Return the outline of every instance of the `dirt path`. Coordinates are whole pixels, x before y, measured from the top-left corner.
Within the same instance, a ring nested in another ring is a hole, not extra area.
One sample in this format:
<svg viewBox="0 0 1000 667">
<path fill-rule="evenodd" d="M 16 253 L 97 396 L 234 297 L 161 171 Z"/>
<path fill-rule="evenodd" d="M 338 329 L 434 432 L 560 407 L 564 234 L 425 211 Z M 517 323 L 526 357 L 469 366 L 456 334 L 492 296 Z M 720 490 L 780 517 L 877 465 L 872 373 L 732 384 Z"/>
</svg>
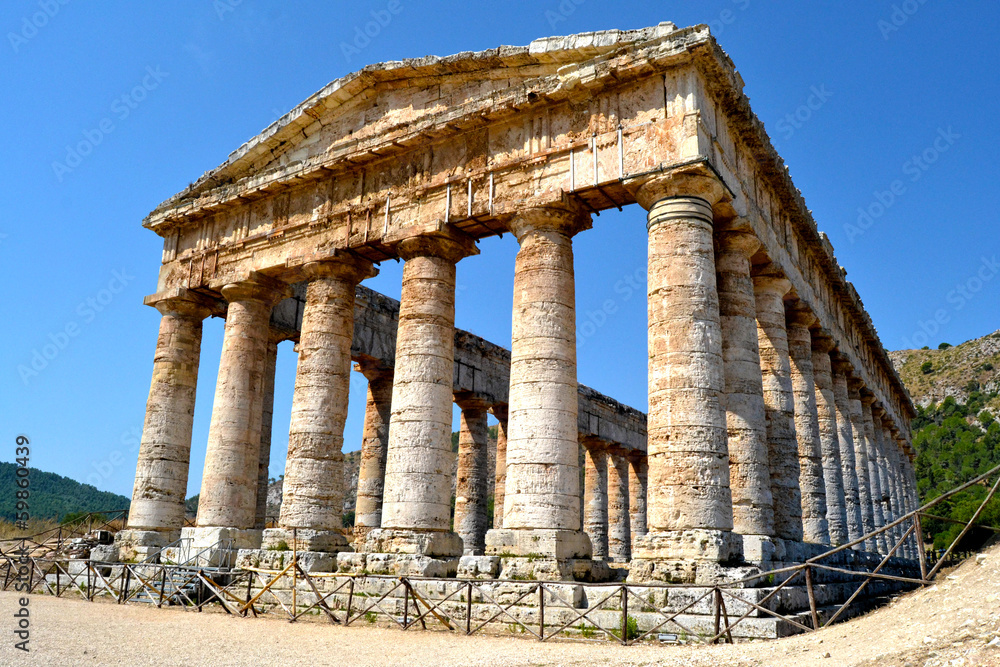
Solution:
<svg viewBox="0 0 1000 667">
<path fill-rule="evenodd" d="M 0 665 L 266 665 L 288 663 L 338 666 L 397 665 L 449 666 L 624 665 L 746 666 L 861 665 L 931 667 L 950 665 L 1000 665 L 1000 546 L 973 560 L 929 588 L 900 598 L 887 608 L 818 633 L 776 641 L 712 647 L 644 646 L 626 648 L 613 644 L 541 643 L 521 638 L 473 636 L 355 626 L 346 629 L 313 622 L 292 624 L 276 619 L 240 619 L 217 613 L 198 613 L 106 603 L 90 604 L 78 600 L 31 596 L 31 653 L 14 650 L 12 614 L 17 604 L 17 594 L 0 592 Z"/>
</svg>

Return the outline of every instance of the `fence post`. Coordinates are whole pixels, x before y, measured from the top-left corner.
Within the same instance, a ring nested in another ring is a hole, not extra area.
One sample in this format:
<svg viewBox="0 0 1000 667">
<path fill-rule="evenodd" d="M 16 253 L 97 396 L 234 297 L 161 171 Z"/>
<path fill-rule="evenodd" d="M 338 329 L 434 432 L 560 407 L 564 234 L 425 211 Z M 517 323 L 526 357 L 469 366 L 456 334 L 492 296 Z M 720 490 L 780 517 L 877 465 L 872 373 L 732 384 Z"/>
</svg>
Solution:
<svg viewBox="0 0 1000 667">
<path fill-rule="evenodd" d="M 714 590 L 713 600 L 714 614 L 714 638 L 712 643 L 718 644 L 720 639 L 721 619 L 721 592 L 717 586 Z"/>
<path fill-rule="evenodd" d="M 922 524 L 919 511 L 914 514 L 915 537 L 916 537 L 918 557 L 921 571 L 921 580 L 927 582 L 927 563 L 922 528 Z"/>
<path fill-rule="evenodd" d="M 165 596 L 166 576 L 166 565 L 162 565 L 161 584 L 160 598 L 159 599 L 158 608 L 162 608 Z"/>
<path fill-rule="evenodd" d="M 621 605 L 622 609 L 621 632 L 621 643 L 626 646 L 628 642 L 628 603 L 627 588 L 625 584 L 623 584 L 621 590 Z"/>
<path fill-rule="evenodd" d="M 544 596 L 544 586 L 541 582 L 538 584 L 539 592 L 539 624 L 540 629 L 539 634 L 540 640 L 544 640 L 544 627 L 545 629 L 544 616 L 545 603 Z"/>
<path fill-rule="evenodd" d="M 125 601 L 127 595 L 130 582 L 131 570 L 128 564 L 124 564 L 124 568 L 122 588 L 121 587 L 118 603 L 121 604 Z"/>
<path fill-rule="evenodd" d="M 469 635 L 471 634 L 471 620 L 472 604 L 473 586 L 470 580 L 468 584 L 467 595 L 467 605 L 466 612 L 467 610 L 466 627 L 466 634 Z"/>
<path fill-rule="evenodd" d="M 404 585 L 404 609 L 403 622 L 404 630 L 408 629 L 409 622 L 408 621 L 409 588 L 408 582 L 404 578 L 402 581 Z"/>
<path fill-rule="evenodd" d="M 346 613 L 345 622 L 345 627 L 350 624 L 351 618 L 350 619 L 353 599 L 355 580 L 353 577 L 350 580 L 349 593 L 348 597 Z"/>
<path fill-rule="evenodd" d="M 819 629 L 819 621 L 816 600 L 813 586 L 812 573 L 812 567 L 808 564 L 805 568 L 805 576 L 811 616 L 814 630 Z"/>
<path fill-rule="evenodd" d="M 293 557 L 292 578 L 292 606 L 290 622 L 294 622 L 296 618 L 297 608 L 297 572 L 298 568 L 297 563 L 297 528 L 293 528 Z"/>
</svg>

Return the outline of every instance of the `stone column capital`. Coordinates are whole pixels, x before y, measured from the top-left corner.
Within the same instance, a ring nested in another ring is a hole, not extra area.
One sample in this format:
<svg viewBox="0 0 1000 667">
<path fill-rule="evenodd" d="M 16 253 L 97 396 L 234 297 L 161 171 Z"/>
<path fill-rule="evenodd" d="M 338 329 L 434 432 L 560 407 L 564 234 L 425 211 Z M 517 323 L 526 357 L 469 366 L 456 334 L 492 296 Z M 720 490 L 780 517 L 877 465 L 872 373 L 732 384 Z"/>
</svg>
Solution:
<svg viewBox="0 0 1000 667">
<path fill-rule="evenodd" d="M 386 377 L 391 378 L 393 374 L 393 368 L 386 368 L 377 362 L 368 360 L 363 360 L 354 364 L 353 369 L 362 374 L 370 382 L 379 380 Z"/>
<path fill-rule="evenodd" d="M 877 400 L 874 394 L 869 389 L 862 387 L 860 390 L 860 399 L 863 406 L 867 406 L 874 411 L 874 406 Z"/>
<path fill-rule="evenodd" d="M 736 254 L 748 260 L 762 245 L 760 241 L 751 230 L 727 228 L 717 231 L 715 238 L 720 253 L 730 254 Z"/>
<path fill-rule="evenodd" d="M 491 406 L 490 410 L 496 419 L 501 422 L 506 422 L 508 419 L 508 404 L 496 404 Z"/>
<path fill-rule="evenodd" d="M 459 407 L 462 411 L 477 412 L 487 412 L 490 407 L 489 402 L 480 397 L 469 393 L 464 392 L 454 394 L 453 400 Z"/>
<path fill-rule="evenodd" d="M 396 245 L 396 249 L 401 258 L 407 261 L 417 257 L 437 257 L 456 263 L 465 257 L 479 254 L 479 250 L 476 246 L 474 239 L 449 225 L 445 225 L 440 228 L 429 233 L 420 233 L 399 240 Z"/>
<path fill-rule="evenodd" d="M 856 398 L 860 399 L 861 396 L 860 391 L 866 386 L 863 380 L 859 377 L 855 376 L 848 377 L 848 388 L 851 393 L 852 391 L 852 399 Z"/>
<path fill-rule="evenodd" d="M 145 298 L 144 303 L 155 308 L 163 315 L 171 315 L 185 317 L 193 319 L 202 320 L 209 316 L 215 310 L 217 305 L 212 299 L 185 288 L 179 288 L 165 293 L 152 295 Z"/>
<path fill-rule="evenodd" d="M 554 232 L 571 237 L 580 232 L 591 228 L 592 223 L 590 214 L 576 206 L 566 204 L 554 206 L 534 207 L 525 209 L 513 214 L 507 224 L 512 233 L 521 243 L 527 235 L 536 232 Z"/>
<path fill-rule="evenodd" d="M 371 261 L 352 255 L 344 254 L 335 259 L 309 262 L 303 266 L 303 271 L 309 280 L 325 278 L 334 278 L 350 282 L 355 285 L 366 279 L 378 275 L 378 271 Z"/>
<path fill-rule="evenodd" d="M 752 268 L 751 275 L 753 281 L 755 293 L 759 293 L 772 294 L 778 296 L 783 297 L 791 291 L 791 283 L 777 267 L 770 263 L 761 265 L 757 265 Z"/>
<path fill-rule="evenodd" d="M 226 284 L 220 290 L 224 298 L 231 303 L 235 301 L 258 301 L 272 306 L 283 299 L 292 295 L 291 287 L 283 282 L 256 272 L 252 272 L 246 280 Z"/>
<path fill-rule="evenodd" d="M 640 206 L 648 211 L 659 201 L 670 198 L 696 198 L 704 200 L 711 207 L 720 202 L 726 194 L 726 187 L 716 176 L 703 173 L 674 171 L 654 176 L 633 187 L 634 195 Z"/>
<path fill-rule="evenodd" d="M 835 342 L 830 335 L 825 329 L 811 329 L 812 339 L 812 347 L 815 352 L 827 354 L 833 351 L 836 346 Z"/>
<path fill-rule="evenodd" d="M 794 299 L 790 301 L 786 301 L 786 325 L 808 328 L 818 321 L 817 317 L 809 307 L 802 301 L 798 299 Z"/>
<path fill-rule="evenodd" d="M 853 365 L 845 357 L 835 350 L 831 355 L 831 365 L 834 372 L 846 376 L 849 380 L 853 373 L 854 369 Z"/>
</svg>

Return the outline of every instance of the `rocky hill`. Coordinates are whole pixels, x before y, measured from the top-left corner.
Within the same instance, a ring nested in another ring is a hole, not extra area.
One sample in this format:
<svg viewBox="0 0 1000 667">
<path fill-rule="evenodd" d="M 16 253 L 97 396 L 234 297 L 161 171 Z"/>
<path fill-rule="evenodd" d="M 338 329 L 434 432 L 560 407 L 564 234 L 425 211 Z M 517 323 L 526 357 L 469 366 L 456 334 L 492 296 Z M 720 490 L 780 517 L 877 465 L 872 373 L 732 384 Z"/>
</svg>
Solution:
<svg viewBox="0 0 1000 667">
<path fill-rule="evenodd" d="M 888 353 L 917 406 L 926 406 L 932 403 L 939 403 L 949 396 L 953 397 L 960 403 L 965 403 L 972 392 L 995 393 L 1000 392 L 1000 330 L 985 336 L 943 349 L 901 350 Z"/>
</svg>

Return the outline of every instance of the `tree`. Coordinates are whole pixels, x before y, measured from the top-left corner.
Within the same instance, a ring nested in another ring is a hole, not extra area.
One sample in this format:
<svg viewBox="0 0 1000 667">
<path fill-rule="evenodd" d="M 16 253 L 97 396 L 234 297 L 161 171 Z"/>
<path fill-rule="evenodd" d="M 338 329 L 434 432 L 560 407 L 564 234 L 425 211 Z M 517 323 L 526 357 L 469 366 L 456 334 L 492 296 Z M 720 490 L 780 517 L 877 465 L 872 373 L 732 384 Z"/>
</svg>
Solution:
<svg viewBox="0 0 1000 667">
<path fill-rule="evenodd" d="M 922 373 L 926 375 L 926 374 L 930 374 L 933 370 L 933 363 L 929 360 L 922 363 L 921 368 Z"/>
</svg>

